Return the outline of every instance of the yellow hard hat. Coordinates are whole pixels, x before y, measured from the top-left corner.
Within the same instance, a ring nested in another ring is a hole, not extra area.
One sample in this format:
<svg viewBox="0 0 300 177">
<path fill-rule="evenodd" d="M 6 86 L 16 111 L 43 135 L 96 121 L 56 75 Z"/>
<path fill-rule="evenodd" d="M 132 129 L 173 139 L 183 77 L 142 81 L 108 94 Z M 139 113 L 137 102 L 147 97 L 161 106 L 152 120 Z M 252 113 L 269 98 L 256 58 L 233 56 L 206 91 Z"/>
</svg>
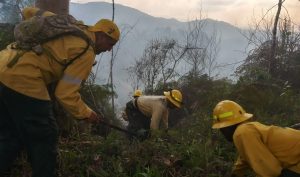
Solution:
<svg viewBox="0 0 300 177">
<path fill-rule="evenodd" d="M 169 101 L 174 105 L 179 108 L 181 107 L 182 103 L 182 95 L 180 91 L 175 89 L 172 89 L 172 90 L 164 92 L 164 94 Z"/>
<path fill-rule="evenodd" d="M 215 129 L 223 128 L 237 124 L 242 122 L 254 116 L 253 115 L 253 114 L 246 113 L 245 111 L 240 105 L 233 101 L 227 100 L 223 100 L 216 105 L 213 111 L 213 124 L 212 128 Z"/>
<path fill-rule="evenodd" d="M 136 89 L 133 95 L 133 97 L 138 97 L 142 95 L 142 91 L 138 89 L 137 91 Z"/>
<path fill-rule="evenodd" d="M 117 41 L 119 40 L 120 34 L 119 28 L 117 26 L 113 21 L 106 19 L 101 19 L 93 26 L 89 26 L 88 30 L 94 32 L 99 32 L 99 31 L 103 32 L 109 36 Z"/>
</svg>

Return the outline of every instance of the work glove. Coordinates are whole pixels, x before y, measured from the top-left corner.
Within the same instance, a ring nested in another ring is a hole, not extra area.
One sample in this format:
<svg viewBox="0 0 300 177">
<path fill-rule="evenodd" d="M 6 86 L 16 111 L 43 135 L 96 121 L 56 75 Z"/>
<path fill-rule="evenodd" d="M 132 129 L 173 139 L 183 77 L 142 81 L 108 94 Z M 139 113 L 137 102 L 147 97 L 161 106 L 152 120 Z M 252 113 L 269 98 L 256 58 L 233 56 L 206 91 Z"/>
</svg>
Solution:
<svg viewBox="0 0 300 177">
<path fill-rule="evenodd" d="M 150 137 L 151 136 L 150 133 L 151 133 L 150 130 L 142 129 L 141 129 L 136 132 L 138 139 L 142 141 Z"/>
<path fill-rule="evenodd" d="M 99 122 L 103 121 L 103 116 L 99 114 L 95 113 L 97 112 L 92 111 L 92 112 L 88 118 L 87 119 L 88 122 L 93 123 L 101 123 Z"/>
</svg>

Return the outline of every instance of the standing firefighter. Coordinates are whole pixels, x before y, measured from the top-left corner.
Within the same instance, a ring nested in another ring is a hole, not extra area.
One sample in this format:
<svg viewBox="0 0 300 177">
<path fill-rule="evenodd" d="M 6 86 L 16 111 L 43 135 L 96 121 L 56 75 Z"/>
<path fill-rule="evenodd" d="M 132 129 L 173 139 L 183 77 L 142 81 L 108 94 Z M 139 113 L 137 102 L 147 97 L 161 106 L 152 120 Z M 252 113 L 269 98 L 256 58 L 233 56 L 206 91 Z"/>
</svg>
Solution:
<svg viewBox="0 0 300 177">
<path fill-rule="evenodd" d="M 55 96 L 62 106 L 76 117 L 94 123 L 98 122 L 102 118 L 98 115 L 82 101 L 79 91 L 81 83 L 88 77 L 95 59 L 95 55 L 106 51 L 110 51 L 119 39 L 120 32 L 115 23 L 106 19 L 102 19 L 93 26 L 88 26 L 78 23 L 80 35 L 67 34 L 58 36 L 39 44 L 37 48 L 28 48 L 19 41 L 20 47 L 14 43 L 10 45 L 4 50 L 0 52 L 0 161 L 0 177 L 10 170 L 9 169 L 16 158 L 19 151 L 23 148 L 26 150 L 32 169 L 32 177 L 52 177 L 56 176 L 55 168 L 56 164 L 58 135 L 57 125 L 53 115 L 50 98 L 47 89 L 47 85 L 57 81 Z M 56 15 L 49 12 L 43 14 L 51 16 L 51 19 L 39 17 L 36 20 L 44 20 L 46 26 L 47 19 L 51 22 L 55 21 Z M 26 9 L 25 18 L 31 15 L 30 10 Z M 39 37 L 45 35 L 41 31 L 40 34 L 35 36 Z M 32 16 L 30 23 L 34 23 L 35 21 Z M 56 33 L 49 28 L 47 32 Z M 28 30 L 32 26 L 26 24 Z M 85 33 L 85 37 L 79 36 Z M 36 9 L 30 8 L 35 11 Z"/>
<path fill-rule="evenodd" d="M 141 96 L 136 98 L 132 100 L 126 104 L 126 114 L 128 117 L 128 130 L 133 132 L 137 132 L 139 134 L 143 131 L 142 139 L 149 137 L 149 130 L 158 130 L 160 126 L 160 122 L 162 121 L 164 129 L 168 130 L 168 121 L 169 109 L 181 108 L 182 104 L 182 93 L 178 90 L 169 90 L 171 91 L 164 92 L 164 96 Z"/>
<path fill-rule="evenodd" d="M 253 115 L 245 112 L 243 108 L 238 104 L 232 101 L 225 100 L 218 103 L 214 109 L 213 114 L 213 129 L 219 129 L 228 141 L 233 142 L 239 154 L 239 156 L 233 168 L 232 176 L 243 176 L 246 169 L 250 167 L 258 176 L 265 177 L 300 177 L 300 131 L 294 129 L 275 126 L 269 126 L 256 122 L 252 122 L 248 121 Z"/>
</svg>

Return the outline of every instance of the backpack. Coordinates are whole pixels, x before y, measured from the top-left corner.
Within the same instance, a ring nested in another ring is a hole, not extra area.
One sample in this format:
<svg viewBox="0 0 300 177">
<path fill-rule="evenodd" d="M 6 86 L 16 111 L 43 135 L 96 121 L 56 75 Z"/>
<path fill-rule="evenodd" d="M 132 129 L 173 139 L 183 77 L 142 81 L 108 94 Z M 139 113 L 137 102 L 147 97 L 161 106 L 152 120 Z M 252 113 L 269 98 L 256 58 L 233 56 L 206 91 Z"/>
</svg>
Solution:
<svg viewBox="0 0 300 177">
<path fill-rule="evenodd" d="M 60 37 L 64 35 L 73 35 L 81 38 L 86 41 L 87 45 L 85 49 L 79 55 L 75 57 L 70 59 L 69 63 L 63 65 L 67 66 L 72 63 L 76 59 L 85 53 L 88 49 L 90 45 L 94 48 L 94 45 L 90 38 L 78 27 L 79 22 L 71 15 L 60 15 L 44 16 L 36 15 L 29 19 L 21 22 L 15 26 L 14 30 L 15 44 L 13 48 L 22 50 L 21 54 L 17 55 L 7 66 L 12 67 L 25 52 L 30 50 L 34 52 L 38 55 L 42 54 L 43 52 L 50 57 L 54 59 L 61 64 L 51 53 L 42 48 L 42 44 L 49 41 Z"/>
</svg>

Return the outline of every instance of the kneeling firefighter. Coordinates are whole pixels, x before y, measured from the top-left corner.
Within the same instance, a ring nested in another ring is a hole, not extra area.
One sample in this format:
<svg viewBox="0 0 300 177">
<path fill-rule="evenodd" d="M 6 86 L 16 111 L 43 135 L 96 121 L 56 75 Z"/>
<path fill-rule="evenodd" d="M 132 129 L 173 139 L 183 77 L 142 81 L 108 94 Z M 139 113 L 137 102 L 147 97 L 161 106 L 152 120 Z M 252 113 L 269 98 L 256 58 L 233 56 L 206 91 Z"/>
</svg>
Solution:
<svg viewBox="0 0 300 177">
<path fill-rule="evenodd" d="M 128 117 L 128 130 L 132 132 L 136 132 L 136 133 L 141 135 L 141 139 L 144 139 L 150 136 L 150 130 L 158 130 L 160 127 L 160 122 L 162 121 L 165 130 L 169 129 L 168 128 L 168 123 L 169 109 L 182 108 L 182 96 L 181 91 L 174 89 L 164 92 L 164 95 L 160 96 L 141 96 L 137 97 L 130 101 L 126 104 L 126 108 L 125 110 Z"/>
</svg>

